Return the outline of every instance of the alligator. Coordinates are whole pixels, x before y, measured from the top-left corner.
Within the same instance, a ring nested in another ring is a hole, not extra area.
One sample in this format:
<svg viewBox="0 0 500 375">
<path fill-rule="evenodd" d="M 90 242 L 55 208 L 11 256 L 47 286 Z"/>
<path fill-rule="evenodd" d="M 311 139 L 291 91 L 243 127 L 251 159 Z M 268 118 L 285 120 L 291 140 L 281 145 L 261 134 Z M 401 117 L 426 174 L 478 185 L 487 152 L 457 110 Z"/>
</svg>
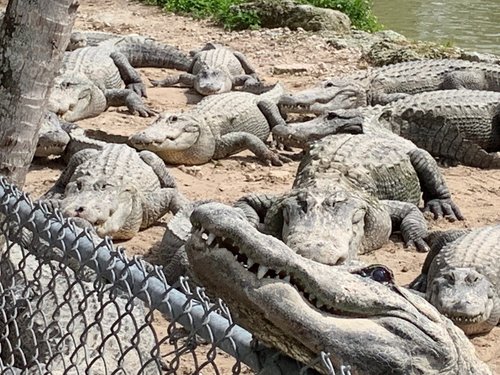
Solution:
<svg viewBox="0 0 500 375">
<path fill-rule="evenodd" d="M 498 261 L 500 254 L 500 224 L 469 230 L 455 230 L 432 233 L 429 240 L 432 244 L 422 269 L 422 274 L 410 284 L 410 287 L 424 293 L 427 300 L 457 325 L 468 335 L 474 335 L 488 332 L 500 323 L 500 268 Z"/>
<path fill-rule="evenodd" d="M 415 245 L 419 251 L 427 251 L 429 246 L 423 241 L 427 233 L 427 226 L 423 214 L 416 206 L 420 201 L 423 190 L 424 208 L 437 218 L 444 216 L 452 220 L 460 220 L 464 217 L 454 202 L 434 159 L 424 150 L 418 148 L 408 141 L 389 133 L 388 137 L 346 134 L 329 136 L 310 145 L 301 161 L 291 190 L 279 196 L 252 194 L 241 198 L 234 206 L 244 210 L 250 221 L 262 231 L 283 240 L 288 246 L 301 255 L 319 262 L 331 265 L 347 263 L 355 259 L 358 253 L 365 253 L 379 248 L 388 241 L 392 230 L 399 227 L 406 245 Z"/>
<path fill-rule="evenodd" d="M 234 321 L 247 329 L 259 340 L 306 364 L 318 358 L 320 351 L 325 351 L 335 368 L 349 364 L 351 373 L 356 375 L 459 374 L 491 374 L 490 370 L 477 356 L 472 345 L 460 329 L 440 313 L 423 298 L 395 284 L 388 269 L 384 267 L 331 267 L 297 255 L 282 242 L 271 236 L 260 233 L 239 210 L 218 203 L 208 203 L 195 209 L 191 217 L 193 232 L 186 244 L 190 267 L 198 281 L 204 286 L 209 294 L 223 299 L 231 309 Z M 327 372 L 316 364 L 318 371 Z"/>
<path fill-rule="evenodd" d="M 195 106 L 185 112 L 176 114 L 164 113 L 147 128 L 131 136 L 129 142 L 133 147 L 152 151 L 159 155 L 168 164 L 186 164 L 190 165 L 206 163 L 212 159 L 220 159 L 249 148 L 259 159 L 269 164 L 280 165 L 289 159 L 270 150 L 264 143 L 268 137 L 273 126 L 284 123 L 276 104 L 283 92 L 283 87 L 277 84 L 274 88 L 260 95 L 242 92 L 232 92 L 206 97 Z"/>
<path fill-rule="evenodd" d="M 115 239 L 130 239 L 141 229 L 147 228 L 168 211 L 175 213 L 188 201 L 177 189 L 175 182 L 161 159 L 153 153 L 148 151 L 138 152 L 129 146 L 121 144 L 108 144 L 100 150 L 89 148 L 82 149 L 72 156 L 67 166 L 55 184 L 41 199 L 60 209 L 65 216 L 82 218 L 93 224 L 99 237 L 107 235 Z"/>
<path fill-rule="evenodd" d="M 500 66 L 496 64 L 473 62 L 462 60 L 444 59 L 442 60 L 423 60 L 393 64 L 343 77 L 325 80 L 314 87 L 300 92 L 282 96 L 280 103 L 280 109 L 284 112 L 292 112 L 321 114 L 330 110 L 355 108 L 368 105 L 385 104 L 408 96 L 427 91 L 457 89 L 467 89 L 493 91 L 500 91 Z"/>
<path fill-rule="evenodd" d="M 86 118 L 97 116 L 111 106 L 127 106 L 130 111 L 144 117 L 155 115 L 154 111 L 146 107 L 142 101 L 141 96 L 146 96 L 146 90 L 139 74 L 133 67 L 160 67 L 180 69 L 186 70 L 192 60 L 176 48 L 159 43 L 150 38 L 138 36 L 127 36 L 125 37 L 108 39 L 96 45 L 77 49 L 71 52 L 66 52 L 63 59 L 62 73 L 56 77 L 49 100 L 48 110 L 56 113 L 66 121 L 71 122 Z"/>
<path fill-rule="evenodd" d="M 147 310 L 143 302 L 116 288 L 100 287 L 95 274 L 92 281 L 82 281 L 80 270 L 76 272 L 65 264 L 51 259 L 50 254 L 34 254 L 12 244 L 2 251 L 0 266 L 0 282 L 3 305 L 0 326 L 2 346 L 1 363 L 13 365 L 20 370 L 19 374 L 32 374 L 45 373 L 56 374 L 80 372 L 106 374 L 111 369 L 127 374 L 162 374 L 160 358 L 152 357 L 153 349 L 158 345 L 153 329 L 147 326 Z"/>
<path fill-rule="evenodd" d="M 306 147 L 308 142 L 316 140 L 330 134 L 359 132 L 359 128 L 340 125 L 351 121 L 358 123 L 362 117 L 363 133 L 383 135 L 390 131 L 415 143 L 415 145 L 426 150 L 444 165 L 454 165 L 458 163 L 469 166 L 481 168 L 500 168 L 500 93 L 487 91 L 467 90 L 447 90 L 420 93 L 394 102 L 382 107 L 380 106 L 347 110 L 337 110 L 328 112 L 310 121 L 294 124 L 280 125 L 273 128 L 273 138 L 281 144 L 296 147 Z"/>
<path fill-rule="evenodd" d="M 162 80 L 151 80 L 153 86 L 167 87 L 179 84 L 185 87 L 193 87 L 200 94 L 205 96 L 223 93 L 231 91 L 234 87 L 241 86 L 254 88 L 260 84 L 260 82 L 255 71 L 242 53 L 231 50 L 221 45 L 213 43 L 207 43 L 200 51 L 194 54 L 192 63 L 187 72 L 176 76 L 170 76 Z"/>
</svg>

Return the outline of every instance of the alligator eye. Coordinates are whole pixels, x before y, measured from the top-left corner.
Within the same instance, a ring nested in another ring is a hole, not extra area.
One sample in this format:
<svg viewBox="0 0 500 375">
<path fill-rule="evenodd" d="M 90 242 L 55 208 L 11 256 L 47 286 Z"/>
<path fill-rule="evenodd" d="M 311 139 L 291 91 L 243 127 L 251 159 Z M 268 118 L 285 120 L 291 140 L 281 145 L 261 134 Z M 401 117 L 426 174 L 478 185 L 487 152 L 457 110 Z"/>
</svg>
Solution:
<svg viewBox="0 0 500 375">
<path fill-rule="evenodd" d="M 326 81 L 325 87 L 327 88 L 332 87 L 334 86 L 333 82 L 329 81 L 327 83 Z"/>
<path fill-rule="evenodd" d="M 174 115 L 172 116 L 171 116 L 169 120 L 173 122 L 177 121 L 178 119 L 178 117 Z"/>
<path fill-rule="evenodd" d="M 340 117 L 337 113 L 333 112 L 329 112 L 326 118 L 328 120 L 333 120 Z"/>
<path fill-rule="evenodd" d="M 465 279 L 466 282 L 471 284 L 477 282 L 479 278 L 477 275 L 468 275 Z"/>
<path fill-rule="evenodd" d="M 453 274 L 454 273 L 447 273 L 443 275 L 444 279 L 450 283 L 450 284 L 454 284 L 455 282 L 455 278 Z"/>
<path fill-rule="evenodd" d="M 392 275 L 388 269 L 382 267 L 378 267 L 373 270 L 371 274 L 371 278 L 375 281 L 380 282 L 393 282 Z"/>
</svg>

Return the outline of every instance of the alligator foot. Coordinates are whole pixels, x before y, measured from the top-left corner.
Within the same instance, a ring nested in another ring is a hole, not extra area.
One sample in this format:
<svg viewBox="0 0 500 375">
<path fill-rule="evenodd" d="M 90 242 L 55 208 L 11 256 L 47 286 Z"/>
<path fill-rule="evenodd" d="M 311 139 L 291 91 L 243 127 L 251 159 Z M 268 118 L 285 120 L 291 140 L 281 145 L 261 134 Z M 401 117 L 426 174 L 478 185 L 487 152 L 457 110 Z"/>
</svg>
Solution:
<svg viewBox="0 0 500 375">
<path fill-rule="evenodd" d="M 457 205 L 449 197 L 444 199 L 434 199 L 427 201 L 423 212 L 429 212 L 433 214 L 435 219 L 443 217 L 451 221 L 464 220 L 464 217 L 461 212 Z"/>
</svg>

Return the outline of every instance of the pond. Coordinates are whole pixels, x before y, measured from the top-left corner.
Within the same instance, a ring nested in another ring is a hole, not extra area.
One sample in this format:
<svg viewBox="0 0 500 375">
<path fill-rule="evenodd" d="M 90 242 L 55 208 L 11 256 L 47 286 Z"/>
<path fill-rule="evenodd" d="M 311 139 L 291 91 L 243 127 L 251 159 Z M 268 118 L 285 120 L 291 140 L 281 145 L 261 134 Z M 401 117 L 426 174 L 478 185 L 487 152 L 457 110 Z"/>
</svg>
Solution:
<svg viewBox="0 0 500 375">
<path fill-rule="evenodd" d="M 500 55 L 500 0 L 452 0 L 444 1 L 422 0 L 373 0 L 373 11 L 385 28 L 394 30 L 409 38 L 439 42 L 443 44 L 451 44 L 465 49 Z"/>
</svg>

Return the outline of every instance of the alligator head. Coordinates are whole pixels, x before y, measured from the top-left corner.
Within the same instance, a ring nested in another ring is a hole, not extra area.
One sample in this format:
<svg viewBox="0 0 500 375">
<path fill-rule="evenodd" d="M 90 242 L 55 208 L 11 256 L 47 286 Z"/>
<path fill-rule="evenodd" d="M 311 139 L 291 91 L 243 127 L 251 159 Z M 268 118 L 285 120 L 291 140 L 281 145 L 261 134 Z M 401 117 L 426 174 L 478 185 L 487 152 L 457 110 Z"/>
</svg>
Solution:
<svg viewBox="0 0 500 375">
<path fill-rule="evenodd" d="M 196 114 L 184 113 L 175 114 L 163 113 L 147 128 L 137 133 L 132 135 L 129 139 L 130 144 L 134 147 L 141 150 L 148 150 L 157 153 L 162 159 L 168 163 L 195 164 L 203 163 L 209 161 L 213 155 L 215 148 L 215 140 L 208 126 L 205 125 L 205 120 Z"/>
<path fill-rule="evenodd" d="M 459 329 L 422 298 L 405 289 L 399 287 L 385 277 L 380 278 L 373 273 L 324 265 L 297 255 L 276 238 L 261 233 L 248 222 L 238 210 L 218 203 L 208 203 L 195 209 L 191 217 L 193 232 L 186 245 L 190 265 L 197 279 L 213 294 L 225 300 L 231 309 L 237 322 L 248 329 L 260 340 L 305 363 L 310 363 L 322 350 L 328 353 L 334 365 L 351 364 L 353 374 L 457 374 L 461 373 L 490 374 L 488 367 L 476 357 L 473 346 Z"/>
<path fill-rule="evenodd" d="M 321 114 L 327 111 L 339 109 L 349 109 L 367 105 L 367 97 L 366 90 L 362 85 L 351 80 L 335 79 L 324 81 L 312 88 L 299 92 L 282 96 L 279 102 L 279 106 L 282 111 L 286 113 L 310 113 Z"/>
<path fill-rule="evenodd" d="M 194 87 L 197 92 L 205 96 L 218 94 L 231 91 L 233 84 L 232 78 L 230 72 L 226 69 L 222 67 L 210 67 L 204 64 L 196 74 L 194 80 Z"/>
<path fill-rule="evenodd" d="M 488 278 L 472 268 L 447 268 L 435 276 L 427 287 L 426 296 L 427 300 L 443 314 L 449 318 L 468 335 L 472 335 L 489 331 L 500 322 L 500 301 L 494 286 L 488 279 Z"/>
<path fill-rule="evenodd" d="M 53 155 L 61 155 L 65 150 L 67 145 L 70 141 L 70 137 L 66 131 L 61 126 L 60 121 L 55 113 L 51 112 L 46 112 L 39 131 L 38 136 L 39 136 L 36 148 L 35 155 L 37 157 L 47 157 Z"/>
<path fill-rule="evenodd" d="M 65 216 L 82 218 L 91 223 L 95 228 L 98 235 L 102 237 L 107 235 L 115 239 L 129 239 L 138 231 L 142 222 L 142 202 L 137 191 L 133 185 L 122 181 L 105 180 L 86 175 L 77 178 L 73 181 L 67 184 L 64 194 L 64 198 L 60 203 L 60 209 Z"/>
<path fill-rule="evenodd" d="M 363 116 L 355 110 L 349 111 L 331 111 L 312 120 L 299 123 L 291 123 L 286 125 L 277 125 L 272 129 L 273 137 L 282 144 L 293 147 L 305 148 L 308 143 L 321 139 L 332 134 L 343 133 L 358 134 L 363 132 Z"/>
<path fill-rule="evenodd" d="M 70 38 L 70 40 L 66 49 L 68 51 L 73 51 L 77 49 L 86 47 L 87 45 L 87 36 L 82 32 L 72 32 Z"/>
<path fill-rule="evenodd" d="M 106 99 L 103 91 L 83 74 L 73 72 L 69 72 L 55 78 L 53 87 L 48 102 L 48 109 L 58 115 L 67 122 L 74 122 L 83 119 L 97 116 L 107 109 Z"/>
</svg>

